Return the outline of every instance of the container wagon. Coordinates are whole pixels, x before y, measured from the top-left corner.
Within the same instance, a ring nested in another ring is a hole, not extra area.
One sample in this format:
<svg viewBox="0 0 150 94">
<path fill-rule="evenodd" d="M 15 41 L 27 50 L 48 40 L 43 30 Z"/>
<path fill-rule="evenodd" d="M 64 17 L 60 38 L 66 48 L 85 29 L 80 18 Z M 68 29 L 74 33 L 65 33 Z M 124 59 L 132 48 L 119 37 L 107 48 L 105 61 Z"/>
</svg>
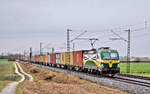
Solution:
<svg viewBox="0 0 150 94">
<path fill-rule="evenodd" d="M 117 51 L 118 50 L 111 49 L 108 47 L 101 47 L 103 48 L 88 50 L 83 50 L 70 52 L 54 53 L 46 54 L 39 56 L 41 55 L 34 55 L 33 57 L 33 61 L 34 63 L 43 64 L 47 66 L 49 66 L 63 68 L 71 70 L 80 71 L 96 73 L 101 74 L 111 74 L 113 75 L 120 72 L 120 64 L 119 55 Z M 39 59 L 36 59 L 37 58 Z"/>
</svg>

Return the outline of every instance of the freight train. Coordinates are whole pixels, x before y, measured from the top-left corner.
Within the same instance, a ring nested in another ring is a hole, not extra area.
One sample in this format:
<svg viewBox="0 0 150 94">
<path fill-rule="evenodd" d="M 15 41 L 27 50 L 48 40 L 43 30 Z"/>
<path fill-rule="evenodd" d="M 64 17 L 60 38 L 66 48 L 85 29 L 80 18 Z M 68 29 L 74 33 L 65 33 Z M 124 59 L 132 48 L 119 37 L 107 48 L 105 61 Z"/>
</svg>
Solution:
<svg viewBox="0 0 150 94">
<path fill-rule="evenodd" d="M 115 74 L 120 72 L 120 64 L 119 55 L 117 51 L 117 50 L 110 49 L 109 47 L 101 47 L 103 48 L 88 50 L 83 50 L 70 52 L 54 53 L 49 53 L 41 55 L 35 55 L 31 56 L 31 60 L 30 61 L 31 63 L 40 64 L 42 65 L 55 67 L 67 69 L 77 71 L 87 72 L 100 74 L 101 75 L 109 74 L 113 76 Z"/>
</svg>

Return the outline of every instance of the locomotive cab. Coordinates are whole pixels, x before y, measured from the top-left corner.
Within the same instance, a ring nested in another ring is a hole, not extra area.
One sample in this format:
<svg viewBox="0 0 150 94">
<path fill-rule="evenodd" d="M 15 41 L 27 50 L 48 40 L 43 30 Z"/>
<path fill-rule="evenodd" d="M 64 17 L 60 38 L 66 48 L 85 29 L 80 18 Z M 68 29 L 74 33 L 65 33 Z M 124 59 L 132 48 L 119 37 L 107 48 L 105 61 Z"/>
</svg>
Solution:
<svg viewBox="0 0 150 94">
<path fill-rule="evenodd" d="M 114 50 L 107 47 L 103 48 L 100 48 L 98 51 L 98 60 L 96 60 L 100 63 L 100 67 L 99 67 L 101 71 L 102 74 L 115 74 L 120 72 L 120 68 L 119 61 L 120 63 L 119 59 L 119 55 L 117 51 L 118 50 Z"/>
</svg>

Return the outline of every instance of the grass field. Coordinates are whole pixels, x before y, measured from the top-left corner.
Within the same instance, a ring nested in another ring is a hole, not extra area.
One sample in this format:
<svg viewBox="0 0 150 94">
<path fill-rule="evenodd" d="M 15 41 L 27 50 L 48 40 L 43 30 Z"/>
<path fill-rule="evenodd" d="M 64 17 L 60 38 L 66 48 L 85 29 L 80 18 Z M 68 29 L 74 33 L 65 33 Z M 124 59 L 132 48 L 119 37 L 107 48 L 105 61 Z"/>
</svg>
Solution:
<svg viewBox="0 0 150 94">
<path fill-rule="evenodd" d="M 130 73 L 135 74 L 150 74 L 150 63 L 144 63 L 140 62 L 138 63 L 130 63 Z M 120 72 L 122 73 L 126 73 L 126 69 L 127 63 L 120 63 Z"/>
<path fill-rule="evenodd" d="M 15 74 L 15 67 L 13 63 L 14 62 L 9 62 L 6 60 L 0 60 L 0 92 L 2 88 L 3 88 L 9 83 L 13 81 L 17 81 L 21 78 L 19 76 Z"/>
</svg>

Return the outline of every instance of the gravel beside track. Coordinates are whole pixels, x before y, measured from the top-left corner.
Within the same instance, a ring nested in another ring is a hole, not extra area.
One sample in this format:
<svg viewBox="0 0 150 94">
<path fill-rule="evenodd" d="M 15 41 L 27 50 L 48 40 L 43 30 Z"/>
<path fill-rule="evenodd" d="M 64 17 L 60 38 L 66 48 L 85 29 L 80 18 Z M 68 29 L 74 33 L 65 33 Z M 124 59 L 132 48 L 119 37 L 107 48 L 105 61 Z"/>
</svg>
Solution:
<svg viewBox="0 0 150 94">
<path fill-rule="evenodd" d="M 72 71 L 63 69 L 56 68 L 52 67 L 39 65 L 35 64 L 32 64 L 43 68 L 47 68 L 54 71 L 58 72 L 62 72 L 66 74 L 69 74 L 80 77 L 81 78 L 91 81 L 96 83 L 101 84 L 105 86 L 108 86 L 109 87 L 118 89 L 124 91 L 134 94 L 150 94 L 150 87 L 145 86 L 143 85 L 132 83 L 130 82 L 132 82 L 131 79 L 129 83 L 129 81 L 125 81 L 120 79 L 118 81 L 118 79 L 114 77 L 114 78 L 107 77 L 103 77 L 96 75 L 89 74 L 85 73 Z M 134 79 L 134 80 L 137 80 L 138 83 L 138 79 L 135 78 Z M 147 82 L 148 84 L 148 81 Z M 150 81 L 149 82 L 150 84 Z"/>
</svg>

